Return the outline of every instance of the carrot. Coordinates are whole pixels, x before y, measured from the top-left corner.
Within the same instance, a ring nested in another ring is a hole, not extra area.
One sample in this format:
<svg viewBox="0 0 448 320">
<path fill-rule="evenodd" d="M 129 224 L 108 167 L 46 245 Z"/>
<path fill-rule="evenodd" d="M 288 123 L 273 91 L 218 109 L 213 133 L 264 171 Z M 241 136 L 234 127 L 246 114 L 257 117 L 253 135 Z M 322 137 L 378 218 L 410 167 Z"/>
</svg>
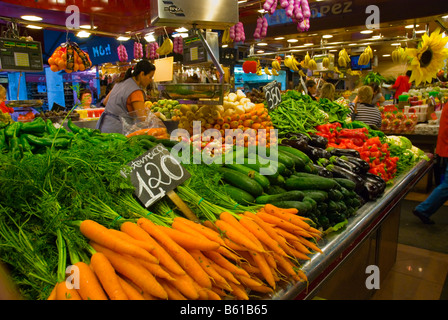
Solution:
<svg viewBox="0 0 448 320">
<path fill-rule="evenodd" d="M 288 242 L 299 251 L 304 253 L 305 254 L 311 254 L 311 251 L 304 245 L 298 240 L 292 240 Z"/>
<path fill-rule="evenodd" d="M 205 288 L 205 290 L 207 293 L 209 300 L 222 300 L 220 295 L 211 289 Z"/>
<path fill-rule="evenodd" d="M 278 226 L 278 227 L 290 232 L 294 234 L 303 235 L 301 236 L 308 235 L 311 237 L 306 231 L 306 230 L 287 221 L 283 219 L 268 213 L 261 212 L 257 212 L 257 216 L 264 220 L 265 222 Z"/>
<path fill-rule="evenodd" d="M 297 272 L 294 270 L 298 268 L 292 264 L 291 261 L 278 254 L 274 253 L 274 257 L 279 264 L 288 274 L 293 276 L 297 275 Z"/>
<path fill-rule="evenodd" d="M 255 252 L 250 252 L 251 255 L 256 264 L 259 268 L 264 278 L 267 282 L 272 288 L 275 288 L 275 281 L 274 276 L 268 263 L 266 260 L 265 256 L 261 253 Z"/>
<path fill-rule="evenodd" d="M 201 286 L 211 288 L 211 281 L 207 274 L 191 255 L 182 247 L 173 240 L 150 220 L 145 218 L 140 218 L 137 222 L 140 226 L 158 241 L 169 253 L 183 268 L 186 272 L 192 276 Z"/>
<path fill-rule="evenodd" d="M 56 285 L 56 300 L 82 300 L 81 296 L 80 295 L 76 289 L 72 288 L 68 288 L 65 281 L 61 282 Z"/>
<path fill-rule="evenodd" d="M 302 238 L 298 238 L 298 242 L 299 241 L 306 246 L 311 249 L 317 252 L 322 253 L 322 250 L 314 243 L 306 239 Z"/>
<path fill-rule="evenodd" d="M 247 248 L 243 247 L 243 246 L 236 243 L 230 239 L 229 238 L 225 238 L 224 240 L 226 247 L 234 251 L 239 251 L 237 252 L 249 250 Z"/>
<path fill-rule="evenodd" d="M 196 300 L 199 298 L 199 294 L 196 288 L 193 284 L 193 280 L 188 274 L 182 275 L 175 274 L 171 274 L 173 278 L 175 278 L 176 279 L 170 282 L 182 295 L 183 295 L 188 299 L 192 300 Z"/>
<path fill-rule="evenodd" d="M 223 240 L 219 234 L 219 233 L 198 223 L 192 221 L 182 217 L 177 217 L 173 219 L 172 227 L 181 231 L 187 232 L 193 235 L 198 237 L 202 236 L 210 240 L 218 243 L 223 246 L 225 245 Z"/>
<path fill-rule="evenodd" d="M 244 234 L 259 247 L 262 252 L 263 248 L 261 242 L 252 234 L 247 232 L 247 230 L 239 221 L 239 220 L 228 212 L 222 212 L 220 215 L 220 219 L 227 222 L 233 226 L 242 233 Z"/>
<path fill-rule="evenodd" d="M 113 267 L 110 262 L 104 254 L 100 252 L 97 252 L 92 255 L 91 260 L 91 265 L 95 273 L 101 284 L 108 296 L 110 300 L 128 300 L 127 296 L 120 284 L 118 277 Z"/>
<path fill-rule="evenodd" d="M 141 227 L 134 223 L 128 222 L 124 222 L 121 226 L 121 230 L 129 234 L 140 240 L 148 242 L 150 245 L 155 247 L 155 250 L 152 252 L 154 255 L 165 268 L 173 273 L 181 275 L 186 274 L 185 270 L 180 266 L 166 250 Z"/>
<path fill-rule="evenodd" d="M 179 245 L 186 249 L 190 249 L 194 250 L 195 249 L 203 251 L 216 250 L 220 245 L 216 242 L 210 240 L 192 236 L 192 235 L 182 231 L 168 227 L 162 226 L 156 226 L 159 228 L 165 233 L 173 240 Z"/>
<path fill-rule="evenodd" d="M 126 254 L 148 260 L 150 262 L 154 262 L 154 257 L 148 252 L 142 248 L 130 243 L 124 241 L 118 238 L 108 231 L 109 229 L 96 222 L 92 220 L 85 220 L 81 222 L 80 229 L 81 233 L 86 237 L 92 241 L 119 253 Z"/>
<path fill-rule="evenodd" d="M 156 277 L 165 279 L 170 280 L 174 280 L 174 279 L 161 265 L 153 263 L 150 263 L 146 261 L 139 259 L 136 260 L 152 274 Z"/>
<path fill-rule="evenodd" d="M 232 288 L 232 295 L 234 295 L 237 299 L 244 300 L 249 300 L 249 297 L 243 287 L 234 283 L 230 283 L 230 285 Z"/>
<path fill-rule="evenodd" d="M 150 130 L 149 128 L 145 128 L 147 129 L 143 129 L 137 130 L 125 136 L 128 138 L 138 135 L 147 135 Z"/>
<path fill-rule="evenodd" d="M 144 300 L 143 296 L 142 295 L 139 291 L 126 281 L 119 276 L 118 277 L 119 282 L 122 287 L 124 292 L 125 292 L 128 297 L 129 300 Z"/>
<path fill-rule="evenodd" d="M 270 214 L 274 215 L 278 217 L 294 224 L 306 230 L 310 229 L 310 225 L 305 222 L 296 215 L 294 214 L 285 212 L 282 208 L 278 208 L 270 204 L 266 204 L 265 207 L 265 211 Z"/>
<path fill-rule="evenodd" d="M 215 270 L 212 264 L 208 258 L 201 252 L 198 250 L 189 250 L 190 253 L 202 267 L 207 274 L 212 278 L 214 282 L 218 282 L 223 284 L 225 287 L 229 287 L 228 286 L 226 279 L 220 274 Z"/>
<path fill-rule="evenodd" d="M 227 283 L 234 282 L 232 283 L 240 284 L 240 283 L 230 271 L 224 268 L 212 261 L 211 262 L 211 263 L 214 269 L 221 275 L 226 279 L 228 280 Z"/>
<path fill-rule="evenodd" d="M 187 298 L 183 295 L 168 281 L 164 281 L 166 280 L 160 282 L 163 287 L 167 293 L 168 295 L 168 299 L 171 300 L 187 300 Z"/>
<path fill-rule="evenodd" d="M 116 271 L 128 278 L 139 287 L 144 291 L 150 294 L 163 299 L 167 299 L 167 293 L 151 273 L 136 261 L 136 259 L 131 256 L 122 255 L 95 243 L 91 243 L 92 247 L 97 251 L 102 252 L 109 260 L 113 266 Z"/>
<path fill-rule="evenodd" d="M 56 283 L 52 290 L 50 294 L 47 298 L 47 300 L 56 300 L 56 295 L 58 283 Z"/>
<path fill-rule="evenodd" d="M 199 295 L 198 301 L 199 300 L 208 300 L 208 296 L 207 289 L 211 289 L 209 288 L 205 288 L 201 287 L 193 278 L 193 285 L 196 289 Z"/>
<path fill-rule="evenodd" d="M 249 250 L 257 251 L 258 252 L 263 251 L 263 250 L 243 233 L 242 233 L 232 225 L 229 223 L 225 221 L 219 219 L 215 223 L 220 230 L 226 234 L 224 235 L 237 244 L 244 247 Z"/>
<path fill-rule="evenodd" d="M 216 251 L 219 253 L 223 256 L 235 262 L 235 263 L 239 263 L 245 260 L 242 257 L 236 253 L 233 252 L 227 248 L 223 246 L 222 246 Z"/>
<path fill-rule="evenodd" d="M 238 274 L 244 276 L 249 276 L 249 274 L 243 269 L 232 263 L 221 255 L 219 252 L 213 251 L 209 251 L 211 252 L 205 252 L 204 255 L 209 258 L 214 262 L 222 267 L 226 269 L 234 274 Z"/>
<path fill-rule="evenodd" d="M 150 253 L 155 249 L 155 247 L 144 241 L 138 240 L 134 238 L 125 232 L 113 229 L 109 229 L 109 232 L 113 234 L 121 239 L 130 243 L 138 246 L 141 247 L 146 250 Z M 154 263 L 158 263 L 158 261 L 155 257 Z"/>
<path fill-rule="evenodd" d="M 95 274 L 90 267 L 86 263 L 82 262 L 78 262 L 74 265 L 79 268 L 79 287 L 78 291 L 83 300 L 109 300 L 100 282 Z"/>
</svg>

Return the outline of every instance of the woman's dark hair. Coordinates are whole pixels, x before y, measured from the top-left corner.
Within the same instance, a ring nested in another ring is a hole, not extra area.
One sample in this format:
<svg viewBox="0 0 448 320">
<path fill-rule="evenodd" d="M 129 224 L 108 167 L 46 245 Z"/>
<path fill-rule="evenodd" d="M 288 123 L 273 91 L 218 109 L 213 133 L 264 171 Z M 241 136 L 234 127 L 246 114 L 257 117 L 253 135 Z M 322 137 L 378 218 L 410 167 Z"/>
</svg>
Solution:
<svg viewBox="0 0 448 320">
<path fill-rule="evenodd" d="M 307 88 L 311 88 L 315 86 L 316 84 L 317 83 L 313 80 L 307 80 L 306 82 L 306 86 Z"/>
<path fill-rule="evenodd" d="M 84 94 L 91 94 L 92 96 L 92 92 L 88 89 L 82 89 L 81 91 L 80 89 L 79 95 L 79 99 L 81 99 Z"/>
<path fill-rule="evenodd" d="M 140 61 L 132 68 L 129 68 L 126 72 L 125 76 L 123 80 L 124 81 L 134 76 L 138 76 L 142 71 L 145 75 L 147 75 L 151 72 L 156 70 L 156 69 L 155 65 L 150 62 L 148 62 L 150 61 L 145 59 Z"/>
<path fill-rule="evenodd" d="M 379 92 L 380 88 L 381 87 L 377 84 L 379 83 L 373 82 L 368 85 L 373 89 L 374 94 L 376 92 Z"/>
</svg>

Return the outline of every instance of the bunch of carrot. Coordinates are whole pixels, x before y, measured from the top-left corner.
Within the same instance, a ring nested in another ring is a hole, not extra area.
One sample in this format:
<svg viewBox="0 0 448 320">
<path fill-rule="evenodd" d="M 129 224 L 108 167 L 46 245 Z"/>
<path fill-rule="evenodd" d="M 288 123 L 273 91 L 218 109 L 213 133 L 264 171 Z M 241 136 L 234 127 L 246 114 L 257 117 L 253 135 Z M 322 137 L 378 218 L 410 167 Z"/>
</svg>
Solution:
<svg viewBox="0 0 448 320">
<path fill-rule="evenodd" d="M 127 139 L 128 138 L 139 135 L 149 135 L 159 139 L 169 139 L 169 136 L 165 127 L 161 127 L 159 128 L 151 128 L 139 129 L 133 132 L 126 135 Z"/>
<path fill-rule="evenodd" d="M 247 212 L 237 215 L 224 212 L 213 222 L 207 221 L 202 224 L 180 217 L 174 218 L 171 227 L 158 225 L 146 218 L 139 218 L 136 223 L 128 221 L 122 223 L 120 230 L 107 228 L 92 220 L 81 221 L 80 232 L 90 240 L 91 254 L 90 265 L 82 262 L 75 264 L 79 269 L 79 289 L 69 289 L 63 281 L 58 283 L 49 298 L 57 300 L 105 300 L 138 300 L 151 299 L 192 300 L 249 299 L 249 294 L 265 294 L 273 292 L 278 281 L 292 279 L 298 281 L 307 281 L 306 277 L 300 269 L 299 261 L 309 259 L 308 255 L 320 249 L 310 240 L 320 238 L 320 232 L 308 225 L 305 218 L 298 216 L 294 209 L 281 209 L 267 204 L 255 214 Z"/>
</svg>

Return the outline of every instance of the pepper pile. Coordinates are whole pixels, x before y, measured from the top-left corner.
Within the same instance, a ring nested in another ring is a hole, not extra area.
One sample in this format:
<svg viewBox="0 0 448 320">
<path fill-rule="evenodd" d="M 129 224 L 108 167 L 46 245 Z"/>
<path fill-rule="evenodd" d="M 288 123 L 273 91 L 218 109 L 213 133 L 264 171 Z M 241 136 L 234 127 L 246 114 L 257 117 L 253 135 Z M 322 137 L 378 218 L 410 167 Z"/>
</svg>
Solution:
<svg viewBox="0 0 448 320">
<path fill-rule="evenodd" d="M 316 134 L 325 137 L 328 141 L 328 147 L 332 148 L 347 149 L 352 149 L 358 151 L 361 159 L 369 163 L 370 167 L 369 172 L 381 177 L 385 181 L 387 182 L 393 178 L 397 171 L 397 163 L 399 159 L 398 157 L 391 157 L 389 147 L 387 143 L 382 143 L 379 137 L 369 137 L 369 130 L 365 128 L 347 129 L 342 127 L 340 123 L 332 123 L 316 126 L 317 131 Z"/>
</svg>

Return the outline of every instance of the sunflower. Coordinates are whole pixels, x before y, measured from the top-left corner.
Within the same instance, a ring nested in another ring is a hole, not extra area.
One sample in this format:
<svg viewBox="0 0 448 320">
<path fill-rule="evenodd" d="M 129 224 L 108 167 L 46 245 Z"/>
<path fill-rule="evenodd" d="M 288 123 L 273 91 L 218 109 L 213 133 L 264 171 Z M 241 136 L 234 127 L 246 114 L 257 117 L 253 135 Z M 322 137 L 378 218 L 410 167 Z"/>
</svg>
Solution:
<svg viewBox="0 0 448 320">
<path fill-rule="evenodd" d="M 412 72 L 410 79 L 410 83 L 414 81 L 416 86 L 423 82 L 431 82 L 433 78 L 436 78 L 438 72 L 444 65 L 445 61 L 448 57 L 448 51 L 445 47 L 448 41 L 448 37 L 443 37 L 440 33 L 440 29 L 436 29 L 429 37 L 425 32 L 417 48 L 412 49 L 408 48 L 406 49 L 406 53 L 409 59 L 410 59 L 409 68 Z"/>
</svg>

